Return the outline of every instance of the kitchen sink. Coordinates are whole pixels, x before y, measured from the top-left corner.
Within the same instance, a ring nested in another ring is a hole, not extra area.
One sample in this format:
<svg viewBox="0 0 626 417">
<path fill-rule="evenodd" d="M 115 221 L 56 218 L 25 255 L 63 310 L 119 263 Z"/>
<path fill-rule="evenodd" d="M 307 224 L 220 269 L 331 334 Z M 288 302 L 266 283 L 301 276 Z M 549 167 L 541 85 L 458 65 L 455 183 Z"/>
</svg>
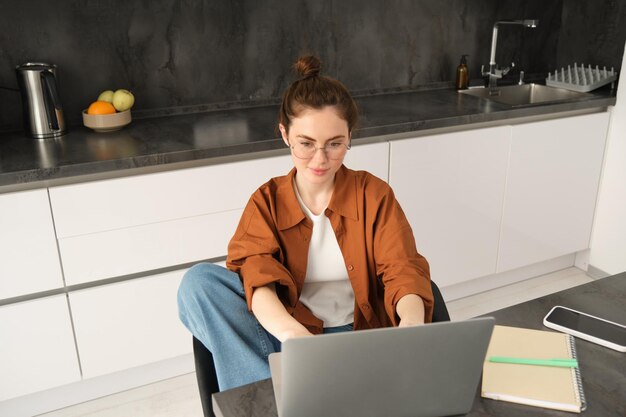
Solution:
<svg viewBox="0 0 626 417">
<path fill-rule="evenodd" d="M 513 106 L 522 106 L 540 103 L 557 102 L 588 97 L 592 95 L 591 94 L 572 91 L 533 83 L 529 84 L 497 87 L 495 88 L 480 88 L 464 90 L 460 90 L 459 93 L 474 96 L 501 103 Z"/>
</svg>

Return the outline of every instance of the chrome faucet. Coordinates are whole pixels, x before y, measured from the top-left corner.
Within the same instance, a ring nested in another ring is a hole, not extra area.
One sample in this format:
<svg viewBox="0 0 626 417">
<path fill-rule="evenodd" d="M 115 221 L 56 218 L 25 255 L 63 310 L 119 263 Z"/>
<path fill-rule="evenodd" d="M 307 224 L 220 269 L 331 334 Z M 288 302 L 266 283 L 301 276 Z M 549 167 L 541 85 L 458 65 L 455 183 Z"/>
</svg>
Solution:
<svg viewBox="0 0 626 417">
<path fill-rule="evenodd" d="M 538 19 L 525 19 L 521 20 L 508 20 L 498 21 L 494 24 L 493 29 L 489 68 L 488 72 L 484 72 L 484 64 L 481 68 L 481 72 L 483 76 L 489 76 L 489 88 L 495 88 L 496 86 L 497 79 L 501 78 L 509 72 L 511 68 L 509 67 L 502 69 L 497 67 L 495 60 L 497 41 L 499 25 L 521 25 L 530 28 L 534 28 L 538 26 Z M 513 62 L 511 66 L 515 65 Z"/>
</svg>

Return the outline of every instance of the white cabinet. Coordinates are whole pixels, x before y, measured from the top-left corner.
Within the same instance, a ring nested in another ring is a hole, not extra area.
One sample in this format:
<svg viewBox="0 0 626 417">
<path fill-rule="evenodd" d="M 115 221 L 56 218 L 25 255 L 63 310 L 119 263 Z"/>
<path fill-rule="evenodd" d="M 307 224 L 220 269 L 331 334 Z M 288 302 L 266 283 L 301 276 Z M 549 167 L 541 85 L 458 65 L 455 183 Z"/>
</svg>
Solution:
<svg viewBox="0 0 626 417">
<path fill-rule="evenodd" d="M 530 265 L 587 249 L 589 245 L 609 117 L 608 112 L 588 115 L 395 141 L 391 142 L 390 169 L 390 182 L 413 228 L 418 249 L 431 263 L 431 276 L 441 287 Z"/>
<path fill-rule="evenodd" d="M 241 211 L 254 190 L 271 177 L 286 174 L 292 165 L 289 155 L 276 157 L 93 182 L 50 188 L 50 195 L 64 268 L 66 282 L 71 285 L 178 265 L 226 255 L 227 244 L 238 223 Z"/>
<path fill-rule="evenodd" d="M 178 319 L 177 304 L 177 290 L 185 270 L 180 270 L 152 276 L 73 292 L 69 294 L 76 335 L 76 339 L 84 378 L 90 378 L 190 353 L 192 346 L 190 334 Z"/>
<path fill-rule="evenodd" d="M 8 298 L 62 287 L 63 283 L 47 191 L 47 189 L 4 194 L 0 195 L 0 299 Z"/>
<path fill-rule="evenodd" d="M 222 212 L 115 230 L 62 239 L 59 243 L 63 257 L 65 277 L 68 284 L 76 284 L 153 270 L 211 258 L 225 256 L 228 243 L 237 226 L 242 210 L 238 209 Z"/>
<path fill-rule="evenodd" d="M 80 380 L 80 373 L 66 296 L 60 295 L 36 300 L 2 306 L 0 308 L 0 401 L 46 389 Z"/>
<path fill-rule="evenodd" d="M 609 113 L 594 114 L 513 126 L 511 150 L 503 215 L 498 271 L 509 270 L 589 248 L 589 244 L 608 124 Z"/>
<path fill-rule="evenodd" d="M 269 178 L 287 173 L 292 166 L 290 157 L 286 155 L 276 157 L 229 163 L 84 183 L 50 188 L 50 199 L 55 218 L 57 234 L 59 239 L 162 222 L 243 208 L 253 191 Z"/>
<path fill-rule="evenodd" d="M 506 126 L 401 140 L 391 142 L 390 175 L 389 181 L 412 227 L 418 249 L 430 263 L 432 277 L 441 287 L 495 273 L 503 198 L 510 138 L 510 127 Z"/>
</svg>

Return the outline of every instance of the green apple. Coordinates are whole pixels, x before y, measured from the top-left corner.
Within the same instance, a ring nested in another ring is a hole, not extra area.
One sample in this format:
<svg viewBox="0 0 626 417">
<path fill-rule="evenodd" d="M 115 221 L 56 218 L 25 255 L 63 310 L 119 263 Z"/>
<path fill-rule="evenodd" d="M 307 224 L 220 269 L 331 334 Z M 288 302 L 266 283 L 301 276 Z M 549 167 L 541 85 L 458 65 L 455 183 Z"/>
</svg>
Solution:
<svg viewBox="0 0 626 417">
<path fill-rule="evenodd" d="M 133 94 L 129 91 L 125 89 L 117 89 L 113 95 L 112 102 L 113 105 L 117 111 L 122 112 L 130 109 L 133 105 L 135 100 Z"/>
<path fill-rule="evenodd" d="M 114 94 L 115 93 L 111 90 L 106 90 L 99 94 L 97 101 L 103 101 L 107 102 L 112 103 Z"/>
</svg>

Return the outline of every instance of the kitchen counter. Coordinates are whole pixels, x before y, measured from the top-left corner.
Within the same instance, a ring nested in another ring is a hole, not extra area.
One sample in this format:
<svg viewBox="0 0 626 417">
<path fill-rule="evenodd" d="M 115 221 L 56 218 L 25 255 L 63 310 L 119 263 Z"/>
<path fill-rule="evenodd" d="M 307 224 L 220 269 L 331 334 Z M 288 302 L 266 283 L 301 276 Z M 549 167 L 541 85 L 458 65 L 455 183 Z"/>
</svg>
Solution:
<svg viewBox="0 0 626 417">
<path fill-rule="evenodd" d="M 79 398 L 73 392 L 97 380 L 104 381 L 99 396 L 192 371 L 190 338 L 177 318 L 175 295 L 185 269 L 201 261 L 217 262 L 225 258 L 228 243 L 251 193 L 267 178 L 285 173 L 291 164 L 288 151 L 274 130 L 277 106 L 268 102 L 254 107 L 204 107 L 158 110 L 146 117 L 137 110 L 133 123 L 118 132 L 99 134 L 78 125 L 60 140 L 36 141 L 19 133 L 0 133 L 0 247 L 10 249 L 3 259 L 2 275 L 9 277 L 0 288 L 0 325 L 15 316 L 37 318 L 23 328 L 10 329 L 5 339 L 19 341 L 8 347 L 10 387 L 0 405 L 0 415 L 35 404 L 41 414 L 40 391 L 61 393 L 54 398 Z M 581 101 L 514 109 L 444 89 L 358 97 L 363 117 L 348 157 L 352 168 L 369 170 L 390 181 L 413 230 L 419 230 L 420 251 L 428 257 L 436 281 L 461 297 L 565 267 L 574 263 L 575 253 L 588 248 L 610 114 L 605 110 L 616 101 L 608 90 Z M 29 354 L 43 334 L 55 334 L 43 351 Z M 55 376 L 44 380 L 23 375 L 42 374 Z"/>
<path fill-rule="evenodd" d="M 252 107 L 199 112 L 203 107 L 177 109 L 162 112 L 160 117 L 137 119 L 121 130 L 108 133 L 96 133 L 82 126 L 70 127 L 68 134 L 56 140 L 36 140 L 25 136 L 23 132 L 0 133 L 0 193 L 73 182 L 160 170 L 174 169 L 182 166 L 203 165 L 287 151 L 275 128 L 278 107 L 274 104 Z M 391 93 L 358 97 L 357 101 L 361 114 L 360 124 L 354 134 L 353 144 L 384 139 L 389 136 L 414 135 L 435 132 L 441 129 L 467 128 L 484 123 L 508 123 L 515 119 L 527 117 L 556 116 L 560 113 L 600 109 L 615 104 L 615 90 L 604 88 L 583 99 L 559 103 L 514 107 L 460 94 L 449 88 Z"/>
</svg>

